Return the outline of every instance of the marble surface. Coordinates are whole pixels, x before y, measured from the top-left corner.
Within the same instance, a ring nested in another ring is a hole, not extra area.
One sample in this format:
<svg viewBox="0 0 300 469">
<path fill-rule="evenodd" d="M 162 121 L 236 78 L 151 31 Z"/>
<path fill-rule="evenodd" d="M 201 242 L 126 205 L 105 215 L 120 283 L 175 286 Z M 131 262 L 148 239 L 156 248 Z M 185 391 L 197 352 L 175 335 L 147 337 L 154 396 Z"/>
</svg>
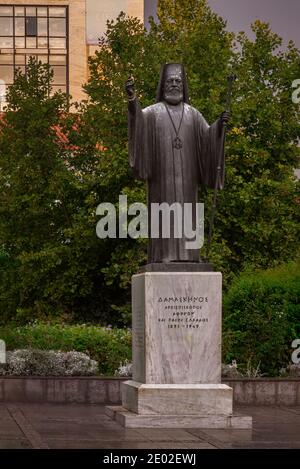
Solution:
<svg viewBox="0 0 300 469">
<path fill-rule="evenodd" d="M 214 429 L 251 429 L 252 425 L 252 417 L 236 414 L 232 416 L 218 416 L 214 415 L 204 416 L 197 416 L 193 415 L 187 416 L 172 415 L 167 417 L 163 415 L 140 415 L 127 410 L 121 406 L 110 406 L 105 409 L 107 415 L 126 428 L 158 428 L 173 429 L 177 428 Z"/>
<path fill-rule="evenodd" d="M 132 343 L 133 365 L 133 376 L 135 380 L 142 382 L 146 381 L 145 367 L 146 363 L 145 344 L 145 282 L 142 275 L 133 276 L 132 287 Z"/>
<path fill-rule="evenodd" d="M 126 409 L 142 415 L 176 415 L 187 416 L 191 415 L 204 416 L 214 415 L 221 416 L 232 416 L 232 388 L 223 384 L 169 384 L 161 385 L 143 384 L 132 381 L 127 381 L 122 384 L 122 405 Z"/>
<path fill-rule="evenodd" d="M 132 277 L 133 333 L 133 381 L 150 384 L 181 384 L 220 383 L 221 379 L 221 302 L 222 280 L 221 272 L 146 272 Z"/>
</svg>

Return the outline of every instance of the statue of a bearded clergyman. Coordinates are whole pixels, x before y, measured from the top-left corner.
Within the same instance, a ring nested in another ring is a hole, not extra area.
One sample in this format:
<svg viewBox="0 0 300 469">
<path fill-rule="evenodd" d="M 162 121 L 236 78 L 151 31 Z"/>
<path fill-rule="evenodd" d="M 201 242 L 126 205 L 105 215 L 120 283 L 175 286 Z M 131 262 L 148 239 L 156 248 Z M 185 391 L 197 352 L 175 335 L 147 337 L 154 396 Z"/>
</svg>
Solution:
<svg viewBox="0 0 300 469">
<path fill-rule="evenodd" d="M 224 180 L 224 136 L 223 125 L 229 121 L 229 112 L 225 111 L 217 121 L 210 126 L 199 111 L 189 105 L 188 89 L 185 71 L 183 65 L 172 63 L 162 66 L 155 104 L 142 110 L 135 95 L 133 78 L 128 79 L 125 86 L 128 96 L 129 134 L 129 162 L 137 178 L 147 181 L 148 189 L 148 208 L 150 212 L 149 219 L 151 219 L 151 203 L 161 204 L 165 202 L 171 206 L 175 203 L 196 205 L 199 185 L 211 188 L 222 189 Z M 174 237 L 171 232 L 171 238 L 150 238 L 148 248 L 148 263 L 199 263 L 199 249 L 186 249 L 186 240 L 183 234 L 182 238 Z M 192 210 L 192 218 L 195 218 L 196 210 Z M 191 222 L 195 226 L 196 218 Z"/>
</svg>

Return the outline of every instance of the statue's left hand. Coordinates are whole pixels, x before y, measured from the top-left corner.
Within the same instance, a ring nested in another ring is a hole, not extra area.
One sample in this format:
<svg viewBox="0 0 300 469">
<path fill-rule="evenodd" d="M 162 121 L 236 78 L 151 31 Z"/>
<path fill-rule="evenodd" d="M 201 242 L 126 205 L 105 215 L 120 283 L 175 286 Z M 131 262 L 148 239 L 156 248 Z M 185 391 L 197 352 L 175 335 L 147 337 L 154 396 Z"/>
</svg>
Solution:
<svg viewBox="0 0 300 469">
<path fill-rule="evenodd" d="M 223 125 L 224 124 L 228 124 L 229 120 L 230 122 L 231 115 L 229 111 L 225 111 L 221 114 L 220 119 Z"/>
</svg>

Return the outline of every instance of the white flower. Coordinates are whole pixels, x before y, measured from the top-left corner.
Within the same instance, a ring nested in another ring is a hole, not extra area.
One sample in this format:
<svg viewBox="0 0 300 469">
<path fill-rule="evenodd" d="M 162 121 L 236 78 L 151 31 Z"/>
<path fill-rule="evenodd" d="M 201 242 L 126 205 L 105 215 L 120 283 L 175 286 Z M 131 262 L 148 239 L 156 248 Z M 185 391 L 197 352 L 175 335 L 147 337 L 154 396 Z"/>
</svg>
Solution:
<svg viewBox="0 0 300 469">
<path fill-rule="evenodd" d="M 122 364 L 121 362 L 119 367 L 115 372 L 115 376 L 125 377 L 130 376 L 132 376 L 132 363 L 127 360 L 124 360 L 126 361 Z"/>
<path fill-rule="evenodd" d="M 87 355 L 83 353 L 74 351 L 69 352 L 37 350 L 31 349 L 26 349 L 24 350 L 16 350 L 12 352 L 7 352 L 7 360 L 6 364 L 0 366 L 0 375 L 38 376 L 86 376 L 98 374 L 98 362 L 92 359 Z"/>
</svg>

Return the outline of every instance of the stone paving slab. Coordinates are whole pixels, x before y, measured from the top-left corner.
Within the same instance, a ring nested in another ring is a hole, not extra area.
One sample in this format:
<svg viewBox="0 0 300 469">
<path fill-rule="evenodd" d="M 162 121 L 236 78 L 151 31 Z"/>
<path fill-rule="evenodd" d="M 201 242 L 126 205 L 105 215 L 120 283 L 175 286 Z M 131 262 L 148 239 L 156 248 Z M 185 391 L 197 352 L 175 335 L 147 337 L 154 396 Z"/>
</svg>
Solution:
<svg viewBox="0 0 300 469">
<path fill-rule="evenodd" d="M 257 407 L 245 406 L 236 408 L 235 412 L 253 416 L 253 430 L 186 429 L 125 429 L 105 415 L 105 407 L 101 405 L 26 403 L 1 403 L 0 408 L 0 449 L 35 448 L 50 448 L 61 449 L 65 448 L 125 449 L 201 449 L 236 448 L 300 448 L 300 406 L 296 407 Z"/>
<path fill-rule="evenodd" d="M 0 438 L 0 449 L 32 449 L 32 447 L 28 440 L 24 439 L 4 439 Z"/>
</svg>

